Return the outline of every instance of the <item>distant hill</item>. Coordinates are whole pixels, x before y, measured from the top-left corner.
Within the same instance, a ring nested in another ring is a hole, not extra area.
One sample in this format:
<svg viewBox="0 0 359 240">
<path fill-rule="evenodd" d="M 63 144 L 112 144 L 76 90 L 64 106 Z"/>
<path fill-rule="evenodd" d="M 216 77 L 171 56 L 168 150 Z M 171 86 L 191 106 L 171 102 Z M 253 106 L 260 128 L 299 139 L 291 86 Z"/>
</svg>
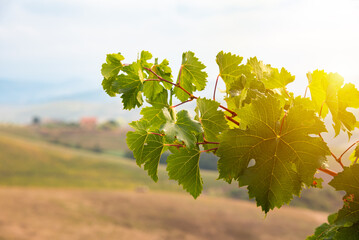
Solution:
<svg viewBox="0 0 359 240">
<path fill-rule="evenodd" d="M 77 121 L 82 117 L 87 116 L 91 116 L 106 120 L 122 118 L 127 122 L 135 120 L 139 115 L 139 110 L 127 111 L 123 111 L 120 97 L 111 98 L 103 91 L 100 82 L 96 88 L 85 82 L 76 80 L 56 83 L 16 81 L 4 80 L 0 81 L 0 122 L 8 122 L 24 124 L 30 123 L 33 117 L 58 119 L 68 121 Z"/>
<path fill-rule="evenodd" d="M 163 165 L 159 166 L 159 182 L 155 183 L 148 177 L 146 172 L 138 167 L 133 160 L 115 156 L 111 154 L 97 154 L 89 151 L 74 149 L 78 147 L 66 147 L 44 142 L 42 137 L 34 132 L 25 127 L 5 127 L 0 125 L 0 176 L 0 185 L 13 186 L 69 187 L 92 188 L 108 188 L 131 189 L 142 186 L 163 191 L 177 191 L 185 193 L 182 189 L 176 182 L 168 180 L 168 176 Z M 295 197 L 291 204 L 293 206 L 299 206 L 319 210 L 332 212 L 338 209 L 342 205 L 341 194 L 327 186 L 323 189 L 304 189 L 300 198 Z M 248 196 L 246 188 L 239 188 L 235 182 L 230 185 L 220 180 L 216 180 L 218 176 L 218 171 L 212 171 L 200 170 L 204 181 L 204 194 L 215 195 L 248 200 Z M 77 136 L 80 138 L 85 140 L 85 136 Z"/>
</svg>

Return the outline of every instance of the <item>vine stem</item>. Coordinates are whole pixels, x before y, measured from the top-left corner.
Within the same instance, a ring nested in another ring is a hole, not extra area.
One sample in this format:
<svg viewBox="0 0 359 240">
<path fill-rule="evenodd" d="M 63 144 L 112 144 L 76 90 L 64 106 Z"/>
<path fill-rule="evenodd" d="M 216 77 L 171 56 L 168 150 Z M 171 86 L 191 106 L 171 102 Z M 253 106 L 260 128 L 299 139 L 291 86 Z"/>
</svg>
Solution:
<svg viewBox="0 0 359 240">
<path fill-rule="evenodd" d="M 193 101 L 193 99 L 197 99 L 199 98 L 195 96 L 189 92 L 177 83 L 178 84 L 176 84 L 165 79 L 160 76 L 151 69 L 144 67 L 144 69 L 154 74 L 158 79 L 147 79 L 143 81 L 163 81 L 171 84 L 174 86 L 179 88 L 188 94 Z M 221 105 L 218 106 L 232 114 L 232 116 L 230 117 L 226 116 L 226 118 L 234 123 L 239 126 L 239 122 L 232 118 L 238 115 L 233 111 Z"/>
<path fill-rule="evenodd" d="M 344 169 L 344 166 L 342 162 L 341 163 L 341 158 L 336 157 L 336 155 L 329 149 L 332 156 L 336 161 L 337 162 L 340 164 L 343 169 Z M 320 133 L 318 134 L 319 136 L 322 140 L 323 141 L 325 142 L 323 138 Z"/>
<path fill-rule="evenodd" d="M 159 82 L 163 81 L 173 85 L 176 86 L 176 84 L 174 84 L 174 83 L 164 79 L 145 79 L 144 82 L 149 81 L 159 81 Z"/>
<path fill-rule="evenodd" d="M 343 152 L 339 158 L 340 160 L 342 158 L 345 153 L 349 151 L 352 147 L 359 143 L 359 140 L 357 141 L 350 146 Z"/>
<path fill-rule="evenodd" d="M 182 102 L 176 105 L 170 106 L 170 108 L 174 108 L 186 103 L 189 102 L 193 101 L 194 98 L 190 98 L 189 100 Z"/>
<path fill-rule="evenodd" d="M 215 86 L 213 96 L 213 100 L 215 100 L 216 89 L 217 87 L 218 82 L 220 75 L 220 73 L 217 77 L 215 84 Z"/>
<path fill-rule="evenodd" d="M 307 91 L 309 87 L 308 85 L 305 90 L 304 97 L 302 98 L 306 98 Z"/>
<path fill-rule="evenodd" d="M 340 165 L 344 170 L 344 166 L 341 160 L 341 157 L 337 158 L 339 157 L 335 157 L 337 156 L 330 150 L 330 152 L 333 157 Z M 322 110 L 325 102 L 323 102 L 321 106 L 319 114 L 319 118 L 321 118 Z M 322 140 L 323 142 L 324 140 L 320 133 L 318 134 Z"/>
<path fill-rule="evenodd" d="M 153 132 L 148 132 L 148 134 L 156 135 L 160 136 L 164 136 L 164 134 L 157 133 Z"/>
<path fill-rule="evenodd" d="M 288 97 L 291 98 L 291 97 L 286 88 L 285 87 L 283 88 Z"/>
<path fill-rule="evenodd" d="M 177 148 L 178 149 L 181 147 L 185 147 L 185 145 L 177 144 L 162 144 L 165 146 L 172 146 Z"/>
<path fill-rule="evenodd" d="M 201 145 L 210 144 L 221 144 L 218 142 L 213 142 L 206 141 L 202 142 L 197 142 L 197 145 Z"/>
<path fill-rule="evenodd" d="M 233 111 L 221 105 L 218 106 L 223 109 L 232 114 L 231 118 L 232 116 L 232 118 L 236 116 L 238 116 L 236 115 L 238 114 Z"/>
<path fill-rule="evenodd" d="M 213 149 L 209 149 L 200 151 L 200 153 L 213 151 L 216 152 L 218 148 L 211 148 Z"/>
<path fill-rule="evenodd" d="M 151 69 L 145 67 L 143 68 L 150 72 L 154 74 L 159 80 L 157 80 L 157 81 L 161 80 L 159 81 L 163 81 L 171 84 L 174 85 L 174 86 L 179 88 L 185 92 L 192 98 L 196 99 L 199 98 L 195 96 L 188 92 L 188 91 L 178 84 L 176 84 L 165 79 L 161 77 Z M 144 81 L 146 81 L 145 79 Z"/>
<path fill-rule="evenodd" d="M 323 168 L 319 168 L 317 169 L 329 175 L 334 177 L 338 175 L 339 174 L 329 169 Z"/>
</svg>

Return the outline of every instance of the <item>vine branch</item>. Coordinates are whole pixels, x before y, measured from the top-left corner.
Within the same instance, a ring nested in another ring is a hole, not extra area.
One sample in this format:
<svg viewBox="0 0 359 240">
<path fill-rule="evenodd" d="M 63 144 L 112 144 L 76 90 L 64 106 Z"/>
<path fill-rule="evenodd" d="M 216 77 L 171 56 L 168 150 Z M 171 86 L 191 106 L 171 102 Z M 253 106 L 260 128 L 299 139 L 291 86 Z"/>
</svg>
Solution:
<svg viewBox="0 0 359 240">
<path fill-rule="evenodd" d="M 342 158 L 345 153 L 349 151 L 352 147 L 359 143 L 359 140 L 357 141 L 350 146 L 343 152 L 339 158 L 340 160 Z"/>
<path fill-rule="evenodd" d="M 148 132 L 148 134 L 156 135 L 160 136 L 164 136 L 164 134 L 157 133 L 153 132 Z"/>
<path fill-rule="evenodd" d="M 329 169 L 323 168 L 319 168 L 317 169 L 327 174 L 329 174 L 329 175 L 334 177 L 338 175 L 339 174 Z"/>
<path fill-rule="evenodd" d="M 215 86 L 213 96 L 213 100 L 215 100 L 216 89 L 217 87 L 218 82 L 220 75 L 220 73 L 217 77 L 215 84 Z"/>
<path fill-rule="evenodd" d="M 209 149 L 200 151 L 200 153 L 213 151 L 216 152 L 218 148 L 213 148 Z"/>
<path fill-rule="evenodd" d="M 304 97 L 302 98 L 306 98 L 307 91 L 309 87 L 308 85 L 305 90 Z"/>
<path fill-rule="evenodd" d="M 189 102 L 193 101 L 194 98 L 190 98 L 189 100 L 182 102 L 176 105 L 170 106 L 170 108 L 174 108 L 186 103 Z"/>
<path fill-rule="evenodd" d="M 176 84 L 165 79 L 160 76 L 151 69 L 144 67 L 144 69 L 152 73 L 160 80 L 171 84 L 174 85 L 174 86 L 179 88 L 185 92 L 192 98 L 196 99 L 199 98 L 195 96 L 189 92 L 177 83 L 178 84 Z"/>
<path fill-rule="evenodd" d="M 193 99 L 197 99 L 199 98 L 195 96 L 186 90 L 186 89 L 179 85 L 179 83 L 176 84 L 165 79 L 160 76 L 151 69 L 144 67 L 144 69 L 154 74 L 158 79 L 147 79 L 143 81 L 163 81 L 171 84 L 176 87 L 180 88 L 182 90 L 190 96 L 191 102 Z M 234 123 L 239 126 L 239 122 L 232 118 L 238 115 L 233 111 L 227 108 L 222 105 L 220 105 L 218 106 L 232 114 L 232 116 L 230 117 L 226 116 L 226 118 Z M 186 101 L 181 104 L 187 102 L 189 101 Z M 182 70 L 182 67 L 181 68 Z"/>
</svg>

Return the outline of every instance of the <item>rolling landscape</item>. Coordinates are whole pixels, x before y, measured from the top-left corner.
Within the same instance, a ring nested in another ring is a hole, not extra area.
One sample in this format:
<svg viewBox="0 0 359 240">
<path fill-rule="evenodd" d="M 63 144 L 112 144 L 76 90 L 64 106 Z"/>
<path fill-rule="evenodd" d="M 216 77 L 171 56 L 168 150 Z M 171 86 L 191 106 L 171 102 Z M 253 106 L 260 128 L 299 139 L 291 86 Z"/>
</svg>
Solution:
<svg viewBox="0 0 359 240">
<path fill-rule="evenodd" d="M 164 165 L 159 167 L 159 181 L 155 183 L 131 160 L 109 151 L 114 141 L 108 140 L 109 136 L 102 137 L 101 152 L 92 149 L 93 143 L 79 148 L 75 143 L 71 144 L 61 144 L 62 140 L 57 131 L 46 129 L 40 130 L 32 127 L 0 126 L 0 213 L 0 239 L 70 239 L 98 239 L 102 238 L 109 239 L 302 239 L 313 233 L 315 226 L 326 220 L 328 213 L 341 205 L 340 196 L 328 191 L 319 194 L 314 188 L 304 192 L 302 197 L 293 201 L 294 205 L 305 207 L 308 209 L 287 207 L 271 212 L 266 216 L 247 198 L 245 189 L 240 189 L 234 184 L 230 185 L 222 181 L 216 180 L 218 174 L 214 171 L 204 170 L 200 171 L 204 182 L 204 194 L 195 200 L 190 196 L 174 181 L 169 180 Z M 118 138 L 118 149 L 126 151 L 122 132 L 122 139 L 112 132 L 112 138 Z M 56 131 L 58 140 L 55 144 L 51 137 Z M 98 131 L 98 134 L 106 135 L 106 131 Z M 83 135 L 82 139 L 88 138 L 88 133 Z M 321 198 L 317 203 L 312 199 Z M 77 140 L 81 134 L 76 134 Z M 71 143 L 68 136 L 67 143 Z"/>
</svg>

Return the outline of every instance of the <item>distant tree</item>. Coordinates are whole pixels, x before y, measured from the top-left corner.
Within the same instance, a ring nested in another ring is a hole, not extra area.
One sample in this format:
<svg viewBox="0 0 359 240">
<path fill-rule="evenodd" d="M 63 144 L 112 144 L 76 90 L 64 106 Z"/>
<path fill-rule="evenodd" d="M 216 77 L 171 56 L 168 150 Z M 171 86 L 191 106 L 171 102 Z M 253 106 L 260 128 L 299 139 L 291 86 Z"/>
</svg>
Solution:
<svg viewBox="0 0 359 240">
<path fill-rule="evenodd" d="M 41 124 L 41 120 L 40 117 L 36 116 L 34 116 L 32 120 L 32 125 L 40 125 Z"/>
</svg>

